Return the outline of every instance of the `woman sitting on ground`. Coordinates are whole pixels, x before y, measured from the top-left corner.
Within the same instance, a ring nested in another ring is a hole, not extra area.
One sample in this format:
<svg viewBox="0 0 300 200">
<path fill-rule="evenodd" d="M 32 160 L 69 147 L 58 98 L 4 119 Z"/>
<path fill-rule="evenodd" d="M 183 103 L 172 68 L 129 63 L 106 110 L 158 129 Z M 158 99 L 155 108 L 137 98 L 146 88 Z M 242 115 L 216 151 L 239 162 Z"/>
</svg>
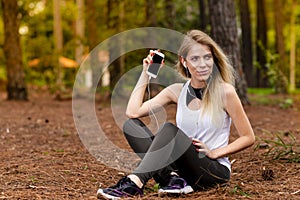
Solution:
<svg viewBox="0 0 300 200">
<path fill-rule="evenodd" d="M 192 30 L 187 33 L 178 52 L 179 57 L 177 67 L 179 72 L 188 79 L 185 83 L 176 83 L 167 87 L 154 97 L 144 102 L 143 99 L 149 78 L 146 72 L 148 65 L 152 62 L 153 51 L 143 61 L 143 70 L 128 102 L 126 114 L 130 119 L 125 122 L 123 129 L 126 138 L 131 147 L 141 158 L 139 166 L 129 175 L 124 177 L 114 186 L 98 190 L 97 195 L 112 199 L 139 195 L 143 195 L 143 188 L 149 179 L 153 178 L 160 186 L 159 192 L 166 193 L 188 193 L 205 188 L 228 182 L 230 178 L 231 166 L 228 156 L 245 149 L 254 143 L 255 137 L 252 128 L 233 85 L 234 80 L 233 69 L 220 47 L 206 34 L 198 30 Z M 154 136 L 139 118 L 146 116 L 152 111 L 170 103 L 177 103 L 176 124 L 165 123 Z M 231 121 L 235 126 L 239 137 L 234 141 L 229 143 Z"/>
</svg>

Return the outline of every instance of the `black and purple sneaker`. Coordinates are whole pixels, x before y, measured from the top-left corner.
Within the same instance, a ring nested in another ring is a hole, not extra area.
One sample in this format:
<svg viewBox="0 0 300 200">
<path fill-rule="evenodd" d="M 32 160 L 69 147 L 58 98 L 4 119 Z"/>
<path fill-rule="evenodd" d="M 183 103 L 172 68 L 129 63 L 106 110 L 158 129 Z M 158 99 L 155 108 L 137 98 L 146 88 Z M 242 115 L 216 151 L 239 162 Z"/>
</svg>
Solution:
<svg viewBox="0 0 300 200">
<path fill-rule="evenodd" d="M 122 198 L 122 197 L 126 198 L 124 197 L 142 196 L 143 194 L 143 190 L 138 187 L 135 183 L 131 181 L 131 179 L 126 176 L 127 177 L 124 177 L 115 185 L 111 187 L 102 189 L 100 188 L 97 192 L 97 197 L 100 198 L 113 199 L 113 200 Z"/>
<path fill-rule="evenodd" d="M 163 187 L 158 190 L 159 193 L 163 193 L 178 194 L 186 194 L 190 193 L 194 191 L 192 187 L 189 185 L 187 183 L 184 179 L 176 175 L 172 175 L 170 178 L 168 185 Z"/>
</svg>

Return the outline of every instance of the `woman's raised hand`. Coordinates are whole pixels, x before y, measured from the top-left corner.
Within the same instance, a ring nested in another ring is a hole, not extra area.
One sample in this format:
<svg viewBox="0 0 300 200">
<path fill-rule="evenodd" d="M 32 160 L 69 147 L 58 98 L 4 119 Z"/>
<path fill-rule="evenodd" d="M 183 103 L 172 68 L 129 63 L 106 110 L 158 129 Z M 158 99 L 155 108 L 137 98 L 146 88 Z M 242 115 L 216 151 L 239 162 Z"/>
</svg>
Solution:
<svg viewBox="0 0 300 200">
<path fill-rule="evenodd" d="M 147 57 L 143 59 L 143 71 L 146 71 L 148 67 L 152 62 L 152 58 L 154 54 L 154 50 L 150 50 L 150 51 Z"/>
<path fill-rule="evenodd" d="M 146 71 L 149 65 L 152 64 L 153 60 L 152 62 L 152 58 L 155 53 L 155 51 L 161 52 L 160 51 L 159 49 L 155 50 L 150 50 L 148 55 L 147 57 L 143 59 L 143 71 Z M 162 65 L 163 67 L 164 61 L 163 59 L 161 67 Z"/>
</svg>

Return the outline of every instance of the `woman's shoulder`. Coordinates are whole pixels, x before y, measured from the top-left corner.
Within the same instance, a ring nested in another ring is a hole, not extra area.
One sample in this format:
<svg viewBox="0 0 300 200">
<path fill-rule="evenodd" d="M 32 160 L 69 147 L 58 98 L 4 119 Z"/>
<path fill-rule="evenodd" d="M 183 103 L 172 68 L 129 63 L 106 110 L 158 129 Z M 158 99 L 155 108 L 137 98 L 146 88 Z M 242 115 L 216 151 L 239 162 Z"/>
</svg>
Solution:
<svg viewBox="0 0 300 200">
<path fill-rule="evenodd" d="M 178 93 L 178 95 L 181 91 L 184 85 L 184 83 L 176 83 L 169 85 L 167 88 L 174 92 L 174 93 Z"/>
<path fill-rule="evenodd" d="M 228 83 L 222 83 L 221 85 L 223 93 L 223 102 L 226 104 L 224 105 L 226 108 L 230 105 L 238 105 L 236 104 L 239 100 L 239 98 L 235 88 L 232 84 Z"/>
<path fill-rule="evenodd" d="M 232 84 L 224 82 L 222 83 L 221 84 L 221 88 L 223 95 L 222 93 L 223 97 L 225 97 L 227 99 L 229 99 L 236 96 L 237 95 L 235 87 Z"/>
<path fill-rule="evenodd" d="M 177 89 L 181 90 L 183 86 L 185 83 L 175 83 L 170 85 L 169 84 L 168 88 Z"/>
<path fill-rule="evenodd" d="M 183 87 L 184 83 L 176 83 L 169 85 L 167 88 L 173 92 L 176 93 L 180 93 Z"/>
<path fill-rule="evenodd" d="M 224 82 L 222 83 L 221 84 L 221 88 L 225 95 L 227 95 L 231 94 L 236 93 L 235 87 L 231 84 L 229 83 Z"/>
<path fill-rule="evenodd" d="M 184 83 L 175 83 L 170 85 L 166 88 L 165 89 L 170 93 L 171 93 L 172 98 L 174 102 L 177 102 L 177 100 L 183 87 Z"/>
</svg>

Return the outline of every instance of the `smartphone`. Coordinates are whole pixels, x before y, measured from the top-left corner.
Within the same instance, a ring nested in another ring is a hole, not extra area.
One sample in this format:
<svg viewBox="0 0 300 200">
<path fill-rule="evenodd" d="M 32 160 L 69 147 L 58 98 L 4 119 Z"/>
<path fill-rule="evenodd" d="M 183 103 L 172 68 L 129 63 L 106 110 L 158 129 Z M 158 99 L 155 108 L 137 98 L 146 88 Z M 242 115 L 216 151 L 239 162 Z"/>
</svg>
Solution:
<svg viewBox="0 0 300 200">
<path fill-rule="evenodd" d="M 154 51 L 154 54 L 152 58 L 152 62 L 148 67 L 148 68 L 146 72 L 148 75 L 154 78 L 156 78 L 158 74 L 160 67 L 165 56 L 164 54 L 158 51 Z"/>
</svg>

